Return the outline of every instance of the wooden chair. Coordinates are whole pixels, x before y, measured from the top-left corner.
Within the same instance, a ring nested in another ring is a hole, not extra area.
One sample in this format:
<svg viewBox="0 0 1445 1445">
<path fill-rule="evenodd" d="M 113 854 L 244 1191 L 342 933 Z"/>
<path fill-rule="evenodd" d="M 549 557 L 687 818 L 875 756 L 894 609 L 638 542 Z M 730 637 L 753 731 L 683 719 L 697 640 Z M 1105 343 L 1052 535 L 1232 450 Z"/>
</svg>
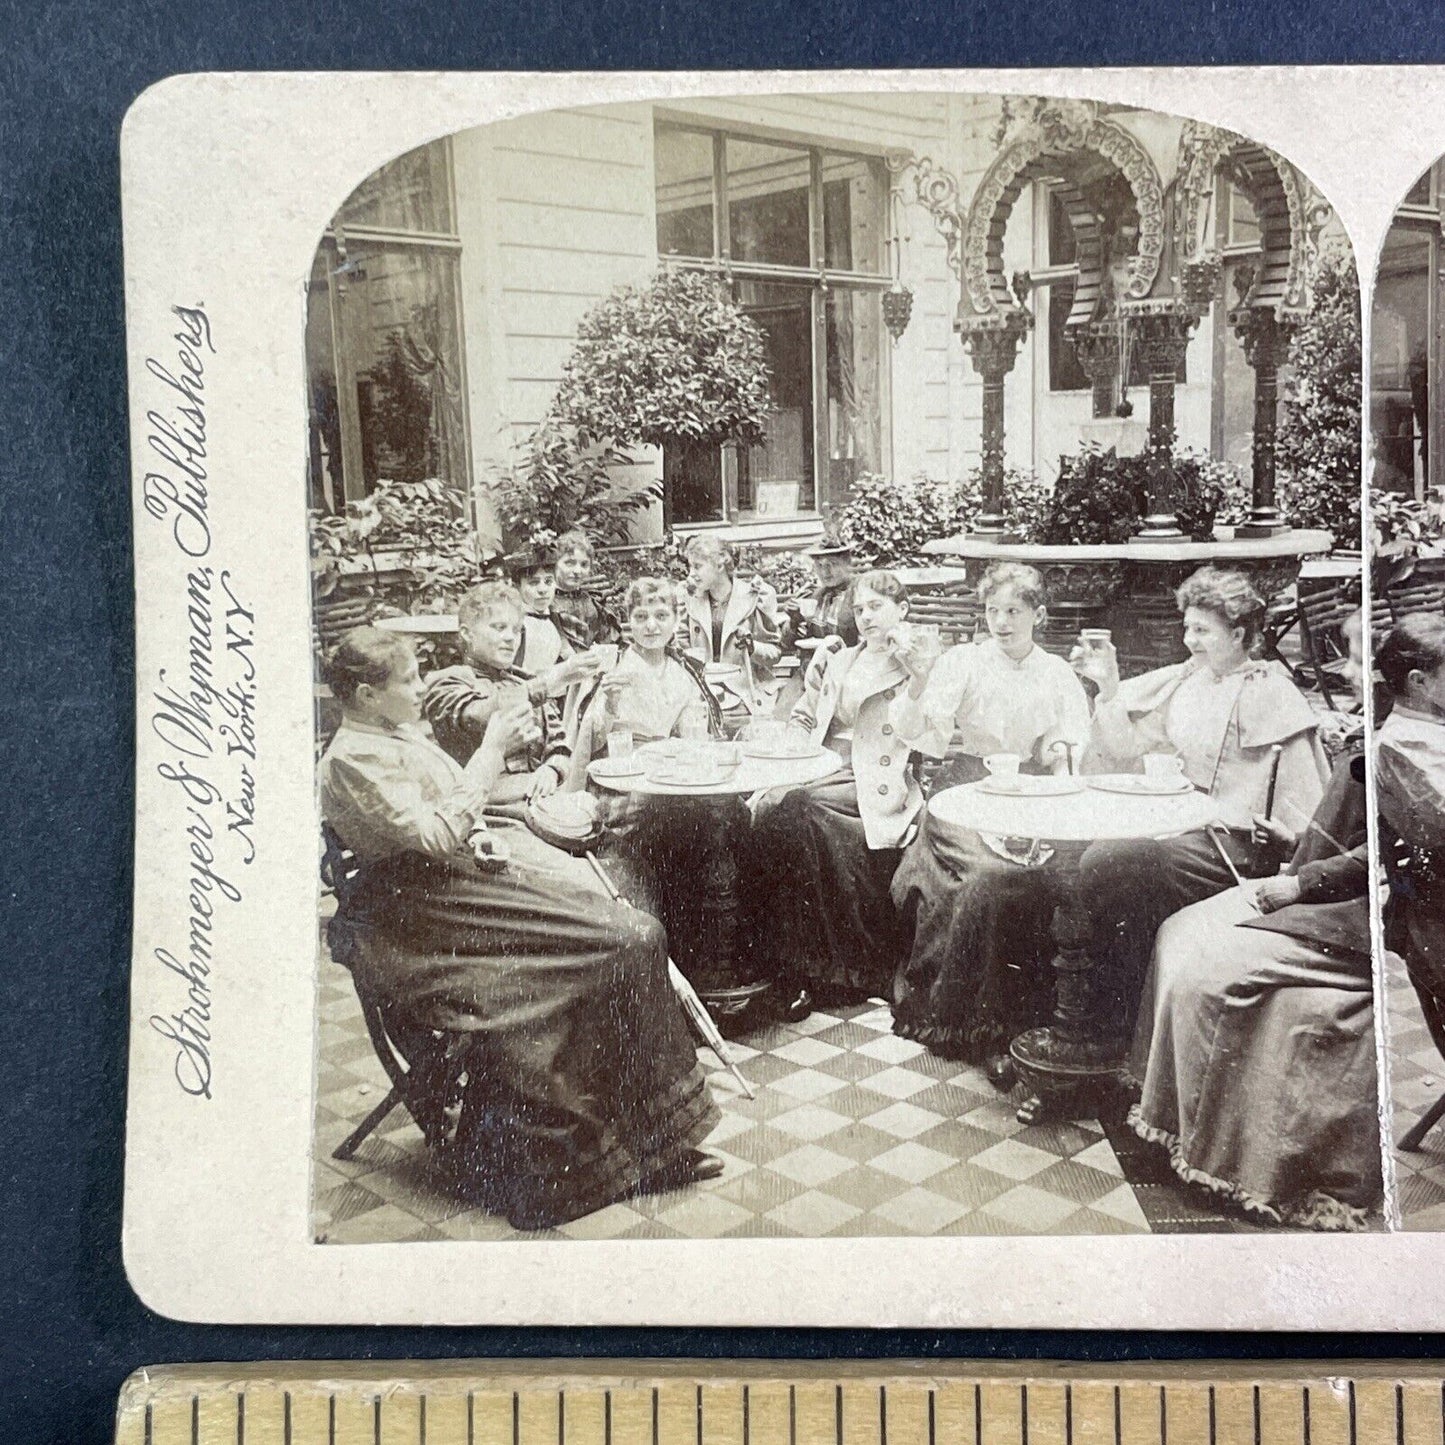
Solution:
<svg viewBox="0 0 1445 1445">
<path fill-rule="evenodd" d="M 908 620 L 912 622 L 938 625 L 945 645 L 972 642 L 981 621 L 981 606 L 975 593 L 971 589 L 963 592 L 936 592 L 910 594 Z"/>
<path fill-rule="evenodd" d="M 1303 660 L 1301 666 L 1294 669 L 1298 682 L 1315 684 L 1329 709 L 1337 709 L 1335 694 L 1346 692 L 1340 677 L 1348 655 L 1343 633 L 1344 624 L 1360 608 L 1360 589 L 1358 579 L 1338 579 L 1320 588 L 1301 590 L 1297 604 L 1299 635 Z"/>
<path fill-rule="evenodd" d="M 346 919 L 347 906 L 360 874 L 356 860 L 329 825 L 323 824 L 324 851 L 321 866 L 322 883 L 336 894 L 339 913 L 327 930 L 333 958 L 351 971 L 366 1027 L 375 1051 L 392 1085 L 388 1093 L 333 1152 L 334 1159 L 350 1160 L 360 1146 L 400 1104 L 406 1107 L 429 1148 L 441 1148 L 448 1140 L 447 1108 L 460 1098 L 468 1040 L 462 1035 L 445 1033 L 408 1020 L 401 1011 L 384 1003 L 358 981 L 354 968 L 359 950 L 376 944 L 369 938 L 370 929 Z"/>
</svg>

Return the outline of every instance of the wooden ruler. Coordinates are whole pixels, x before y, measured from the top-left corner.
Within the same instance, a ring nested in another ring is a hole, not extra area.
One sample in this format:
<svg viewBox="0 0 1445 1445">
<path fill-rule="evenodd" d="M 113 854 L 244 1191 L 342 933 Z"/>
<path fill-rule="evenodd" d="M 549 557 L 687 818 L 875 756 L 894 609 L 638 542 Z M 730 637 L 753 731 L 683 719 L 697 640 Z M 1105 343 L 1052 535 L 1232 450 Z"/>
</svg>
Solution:
<svg viewBox="0 0 1445 1445">
<path fill-rule="evenodd" d="M 507 1362 L 175 1366 L 137 1372 L 123 1387 L 116 1445 L 1445 1445 L 1445 1367 L 1425 1364 L 1339 1365 L 1179 1364 L 1107 1367 L 1075 1364 L 764 1362 L 690 1362 L 511 1363 Z"/>
</svg>

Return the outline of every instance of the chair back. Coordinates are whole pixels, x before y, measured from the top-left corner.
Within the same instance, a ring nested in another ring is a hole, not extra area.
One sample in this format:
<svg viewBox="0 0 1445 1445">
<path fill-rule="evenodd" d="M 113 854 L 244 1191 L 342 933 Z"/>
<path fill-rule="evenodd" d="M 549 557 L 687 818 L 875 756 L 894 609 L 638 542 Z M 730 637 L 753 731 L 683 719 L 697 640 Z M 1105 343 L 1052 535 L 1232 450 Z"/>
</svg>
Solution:
<svg viewBox="0 0 1445 1445">
<path fill-rule="evenodd" d="M 909 596 L 908 620 L 915 623 L 938 624 L 943 641 L 949 645 L 972 642 L 982 621 L 982 606 L 975 592 L 970 590 L 954 592 L 911 592 Z"/>
</svg>

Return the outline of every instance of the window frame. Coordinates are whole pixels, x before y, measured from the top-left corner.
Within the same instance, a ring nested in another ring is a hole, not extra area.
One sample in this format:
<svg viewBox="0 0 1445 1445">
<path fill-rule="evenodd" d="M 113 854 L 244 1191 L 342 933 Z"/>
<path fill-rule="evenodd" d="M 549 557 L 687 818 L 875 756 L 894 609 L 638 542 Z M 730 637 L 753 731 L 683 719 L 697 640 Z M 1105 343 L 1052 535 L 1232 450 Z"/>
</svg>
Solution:
<svg viewBox="0 0 1445 1445">
<path fill-rule="evenodd" d="M 339 510 L 370 495 L 364 474 L 361 413 L 354 359 L 343 345 L 343 334 L 338 299 L 345 294 L 346 281 L 334 279 L 346 264 L 351 248 L 363 246 L 383 247 L 391 250 L 414 249 L 453 257 L 457 269 L 452 286 L 457 344 L 456 368 L 461 397 L 461 475 L 447 479 L 448 489 L 457 494 L 469 524 L 474 525 L 474 477 L 464 307 L 460 269 L 462 242 L 457 226 L 458 209 L 453 151 L 450 137 L 443 137 L 427 145 L 441 147 L 442 171 L 445 176 L 447 211 L 454 229 L 445 232 L 402 230 L 388 227 L 336 225 L 334 216 L 324 231 L 316 251 L 328 253 L 335 264 L 330 266 L 326 300 L 335 365 L 342 493 L 338 499 Z"/>
<path fill-rule="evenodd" d="M 893 283 L 888 271 L 886 249 L 880 242 L 878 272 L 827 267 L 824 227 L 824 156 L 829 155 L 872 162 L 884 162 L 886 149 L 722 121 L 654 108 L 654 139 L 662 129 L 710 136 L 712 143 L 713 256 L 704 257 L 657 251 L 660 264 L 716 275 L 729 284 L 742 280 L 808 286 L 810 297 L 812 392 L 812 507 L 798 506 L 797 519 L 815 520 L 838 500 L 830 496 L 831 441 L 828 423 L 827 299 L 834 287 L 882 295 Z M 809 266 L 741 260 L 732 257 L 731 204 L 727 187 L 727 140 L 784 146 L 807 154 L 809 166 L 808 199 Z M 664 528 L 688 531 L 726 528 L 765 520 L 739 508 L 739 468 L 737 447 L 722 447 L 720 520 L 674 523 L 670 488 L 664 491 Z M 887 331 L 880 326 L 879 383 L 879 467 L 888 472 L 892 466 L 892 348 L 881 342 Z M 881 238 L 887 225 L 888 183 L 886 179 L 877 221 Z M 657 182 L 655 165 L 651 193 L 656 208 Z"/>
</svg>

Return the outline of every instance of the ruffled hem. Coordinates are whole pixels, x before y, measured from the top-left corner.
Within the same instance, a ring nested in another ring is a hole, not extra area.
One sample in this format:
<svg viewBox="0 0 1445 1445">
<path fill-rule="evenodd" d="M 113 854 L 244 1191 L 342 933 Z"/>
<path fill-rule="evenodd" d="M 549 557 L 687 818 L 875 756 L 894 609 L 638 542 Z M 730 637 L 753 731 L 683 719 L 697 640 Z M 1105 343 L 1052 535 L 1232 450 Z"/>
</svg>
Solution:
<svg viewBox="0 0 1445 1445">
<path fill-rule="evenodd" d="M 1139 1138 L 1167 1150 L 1174 1173 L 1184 1182 L 1201 1187 L 1256 1219 L 1280 1226 L 1327 1232 L 1362 1232 L 1368 1229 L 1369 1211 L 1346 1203 L 1320 1190 L 1312 1190 L 1299 1198 L 1285 1203 L 1266 1202 L 1235 1183 L 1221 1179 L 1191 1165 L 1184 1157 L 1181 1143 L 1177 1135 L 1143 1121 L 1140 1105 L 1130 1107 L 1126 1121 Z"/>
<path fill-rule="evenodd" d="M 906 1011 L 900 1012 L 895 1006 L 893 1031 L 896 1035 L 921 1044 L 938 1057 L 957 1062 L 980 1063 L 995 1055 L 1006 1052 L 1013 1035 L 993 1026 L 986 1025 L 970 1027 L 954 1026 L 923 1018 L 910 1018 Z"/>
</svg>

